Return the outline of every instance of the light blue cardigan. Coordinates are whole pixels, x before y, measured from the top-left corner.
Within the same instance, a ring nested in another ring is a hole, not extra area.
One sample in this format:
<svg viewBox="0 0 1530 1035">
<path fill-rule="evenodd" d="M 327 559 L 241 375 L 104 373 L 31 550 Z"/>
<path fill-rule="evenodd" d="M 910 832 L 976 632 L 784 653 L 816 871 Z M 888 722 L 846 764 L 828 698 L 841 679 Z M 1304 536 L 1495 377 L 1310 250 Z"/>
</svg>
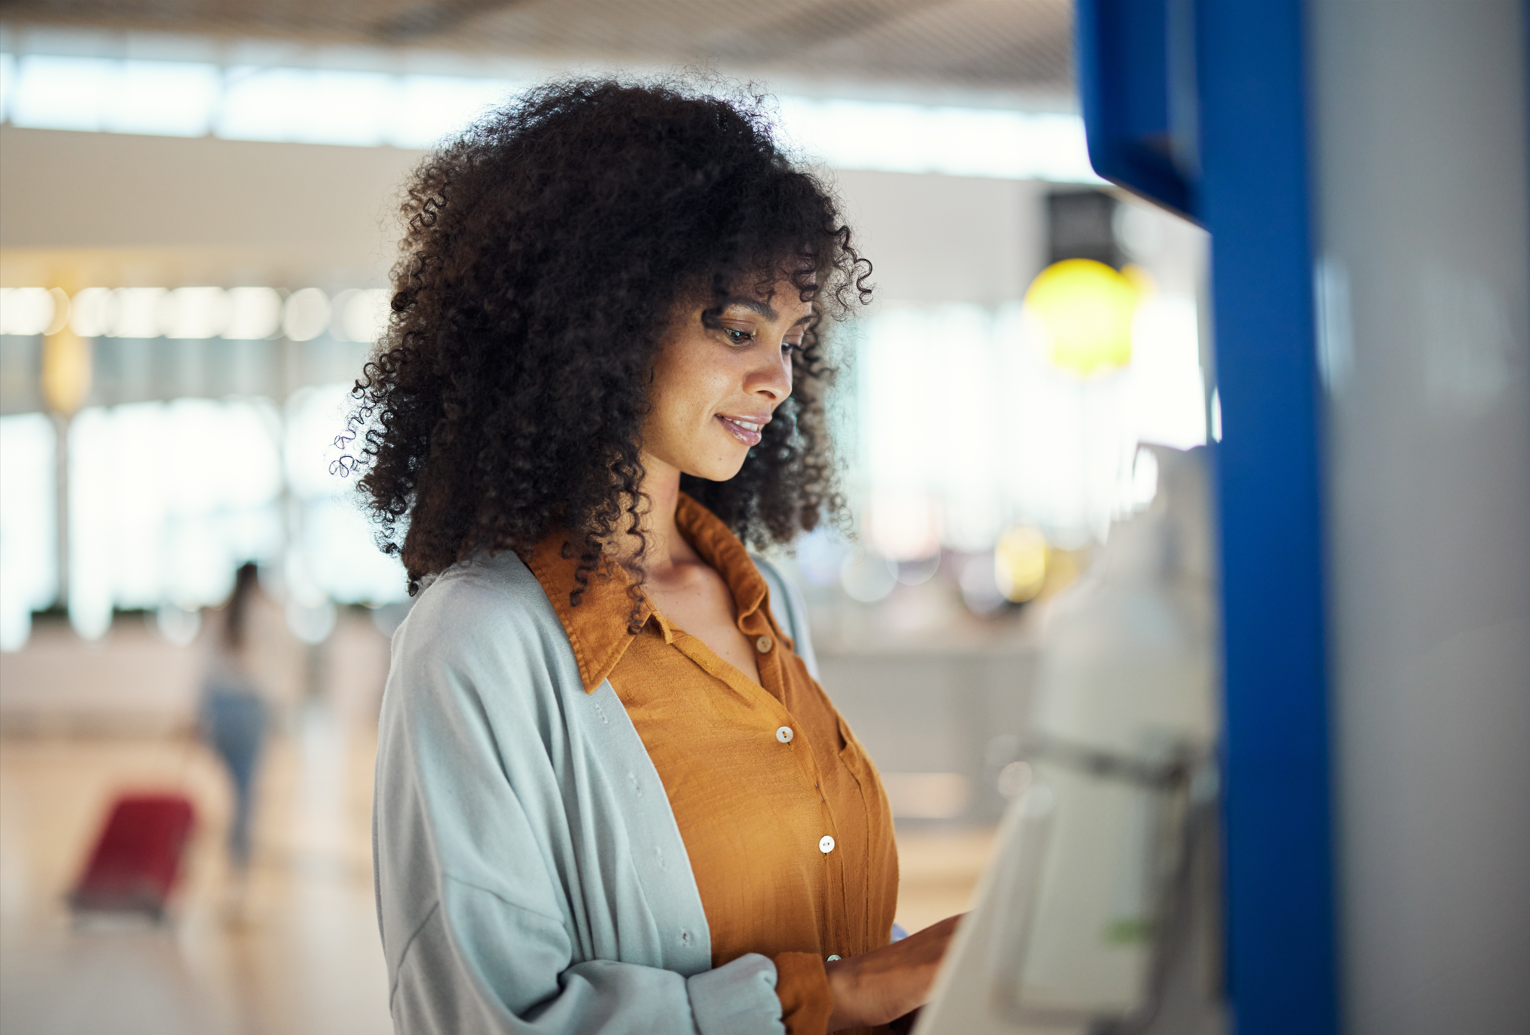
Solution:
<svg viewBox="0 0 1530 1035">
<path fill-rule="evenodd" d="M 392 662 L 382 703 L 373 823 L 376 894 L 395 1028 L 401 1035 L 503 1033 L 738 1035 L 783 1033 L 772 961 L 754 953 L 712 970 L 709 929 L 687 855 L 663 785 L 624 707 L 607 681 L 587 695 L 565 631 L 538 581 L 512 551 L 450 568 L 425 589 L 392 640 Z M 773 614 L 816 676 L 801 600 L 766 561 L 755 559 L 770 588 Z"/>
</svg>

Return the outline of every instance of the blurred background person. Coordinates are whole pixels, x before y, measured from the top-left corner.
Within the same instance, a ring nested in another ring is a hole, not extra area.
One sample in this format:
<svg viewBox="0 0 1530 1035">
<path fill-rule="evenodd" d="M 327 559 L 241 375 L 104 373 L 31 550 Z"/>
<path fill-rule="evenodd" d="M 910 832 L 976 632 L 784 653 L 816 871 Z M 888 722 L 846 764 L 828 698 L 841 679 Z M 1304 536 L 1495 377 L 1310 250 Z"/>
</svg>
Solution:
<svg viewBox="0 0 1530 1035">
<path fill-rule="evenodd" d="M 227 835 L 229 861 L 236 878 L 236 888 L 242 896 L 252 851 L 251 836 L 256 772 L 271 723 L 277 718 L 271 702 L 269 659 L 282 648 L 272 640 L 289 638 L 279 609 L 261 592 L 257 564 L 247 561 L 236 570 L 233 590 L 227 602 L 213 614 L 208 659 L 201 692 L 200 727 L 204 738 L 225 765 L 230 781 L 234 804 Z"/>
</svg>

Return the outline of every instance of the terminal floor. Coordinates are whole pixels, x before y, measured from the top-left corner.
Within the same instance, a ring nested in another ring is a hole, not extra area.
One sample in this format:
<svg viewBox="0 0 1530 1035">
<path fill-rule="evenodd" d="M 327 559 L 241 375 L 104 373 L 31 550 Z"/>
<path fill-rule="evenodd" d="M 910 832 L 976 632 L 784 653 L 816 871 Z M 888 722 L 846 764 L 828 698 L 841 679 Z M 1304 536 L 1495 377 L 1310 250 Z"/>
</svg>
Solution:
<svg viewBox="0 0 1530 1035">
<path fill-rule="evenodd" d="M 371 886 L 370 803 L 375 733 L 315 707 L 270 746 L 260 781 L 255 860 L 242 891 L 230 878 L 221 847 L 230 799 L 217 761 L 191 738 L 108 736 L 8 736 L 0 740 L 0 1030 L 7 1035 L 308 1035 L 383 1035 L 391 1030 Z M 64 901 L 112 795 L 124 790 L 179 788 L 195 800 L 200 822 L 188 852 L 184 882 L 167 923 L 71 919 Z M 943 831 L 900 832 L 901 885 L 898 922 L 913 931 L 964 908 L 992 843 L 991 830 Z"/>
</svg>

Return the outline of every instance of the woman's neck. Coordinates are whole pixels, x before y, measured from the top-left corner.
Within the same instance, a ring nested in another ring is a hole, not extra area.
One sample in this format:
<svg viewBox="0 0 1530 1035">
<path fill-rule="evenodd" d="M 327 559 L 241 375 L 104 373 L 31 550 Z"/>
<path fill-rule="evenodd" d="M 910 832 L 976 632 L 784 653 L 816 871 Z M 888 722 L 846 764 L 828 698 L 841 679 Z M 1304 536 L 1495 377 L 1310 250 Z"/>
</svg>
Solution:
<svg viewBox="0 0 1530 1035">
<path fill-rule="evenodd" d="M 677 564 L 697 561 L 698 555 L 679 531 L 676 518 L 680 488 L 680 471 L 668 464 L 645 454 L 642 459 L 646 473 L 641 490 L 647 498 L 647 506 L 640 517 L 644 548 L 639 556 L 639 539 L 623 529 L 617 551 L 617 559 L 625 566 L 643 568 L 648 575 L 663 580 Z"/>
</svg>

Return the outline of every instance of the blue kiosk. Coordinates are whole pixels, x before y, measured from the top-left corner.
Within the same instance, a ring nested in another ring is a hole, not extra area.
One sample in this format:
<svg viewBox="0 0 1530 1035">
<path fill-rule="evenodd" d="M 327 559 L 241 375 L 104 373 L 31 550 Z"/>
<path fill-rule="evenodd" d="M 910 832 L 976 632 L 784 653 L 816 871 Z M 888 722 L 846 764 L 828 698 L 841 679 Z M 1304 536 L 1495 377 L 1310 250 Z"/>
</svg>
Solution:
<svg viewBox="0 0 1530 1035">
<path fill-rule="evenodd" d="M 1530 1031 L 1530 340 L 1530 178 L 1527 174 L 1527 6 L 1520 0 L 1078 0 L 1078 71 L 1091 158 L 1100 176 L 1204 226 L 1211 235 L 1210 288 L 1215 371 L 1223 434 L 1214 451 L 1221 547 L 1225 687 L 1222 749 L 1225 969 L 1228 1026 L 1239 1035 L 1410 1035 Z"/>
</svg>

